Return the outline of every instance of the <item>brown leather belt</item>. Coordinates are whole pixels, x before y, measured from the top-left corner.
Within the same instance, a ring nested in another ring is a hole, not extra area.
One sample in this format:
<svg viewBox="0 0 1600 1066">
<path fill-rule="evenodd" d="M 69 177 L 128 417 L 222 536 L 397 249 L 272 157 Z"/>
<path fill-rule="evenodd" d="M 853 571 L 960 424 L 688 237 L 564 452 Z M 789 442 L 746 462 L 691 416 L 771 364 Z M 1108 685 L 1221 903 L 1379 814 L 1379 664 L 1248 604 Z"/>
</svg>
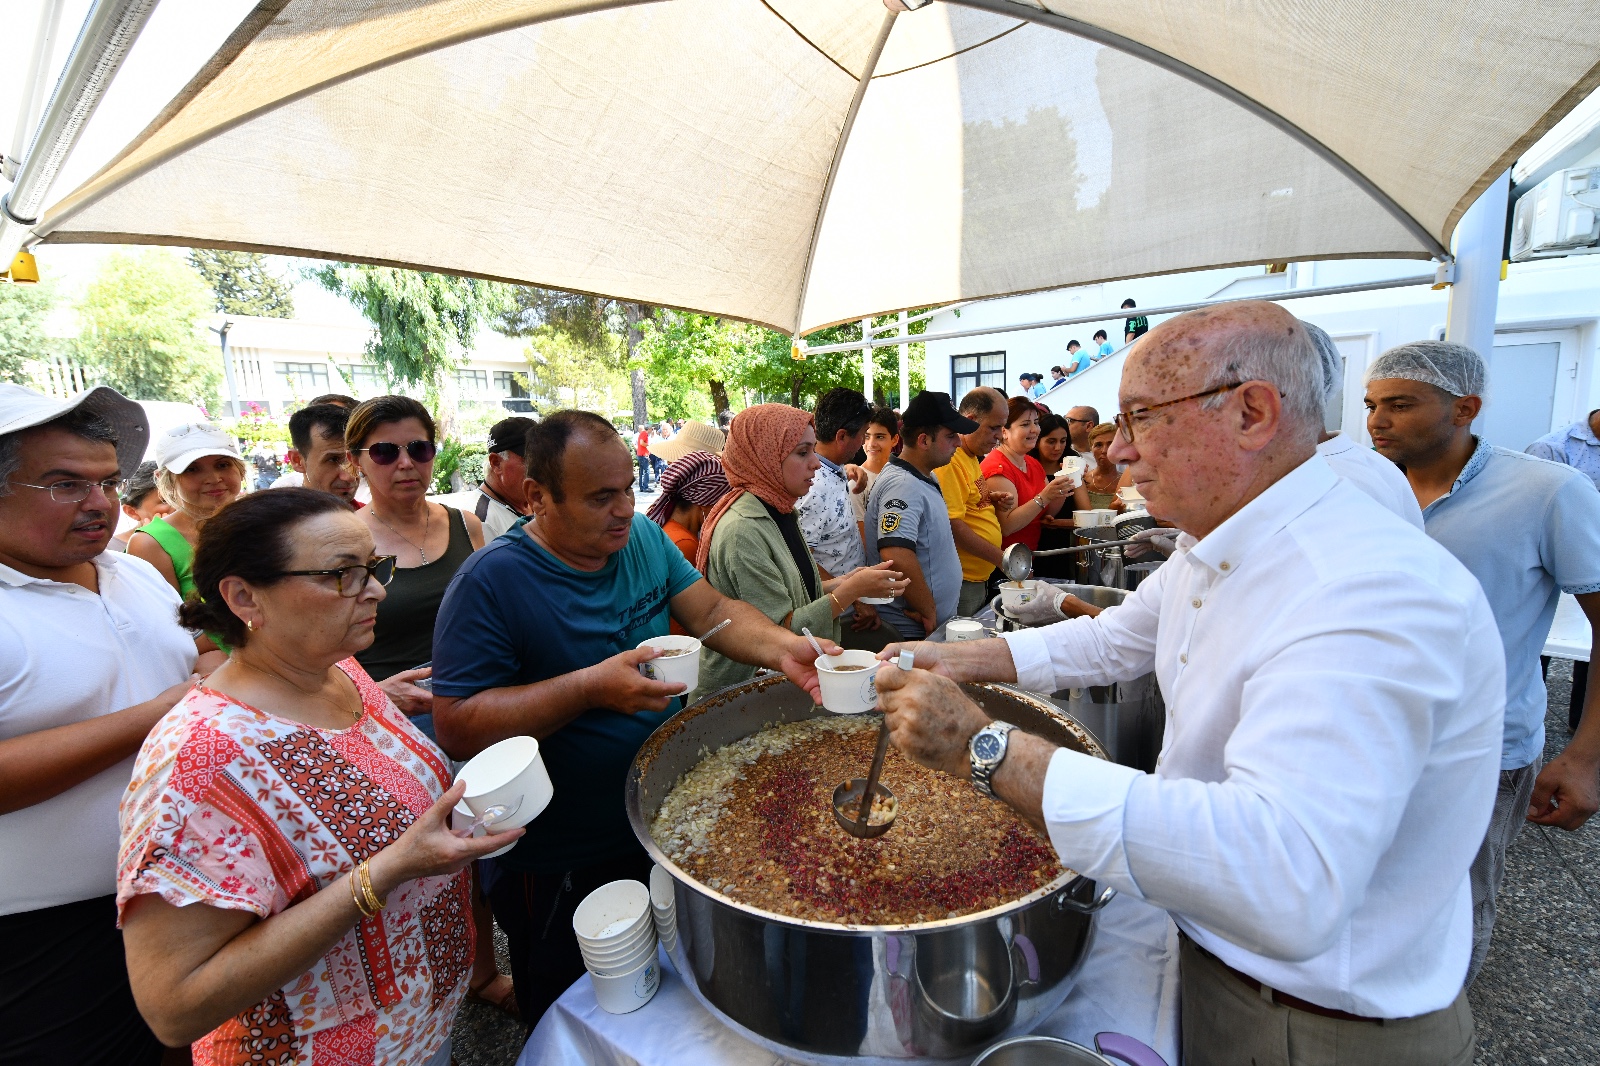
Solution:
<svg viewBox="0 0 1600 1066">
<path fill-rule="evenodd" d="M 1312 1003 L 1276 989 L 1271 989 L 1271 1000 L 1275 1004 L 1319 1016 L 1340 1020 L 1382 1024 L 1385 1019 L 1362 1016 Z M 1262 982 L 1230 966 L 1180 930 L 1179 937 L 1199 953 L 1219 966 L 1248 987 L 1259 994 L 1264 986 Z"/>
</svg>

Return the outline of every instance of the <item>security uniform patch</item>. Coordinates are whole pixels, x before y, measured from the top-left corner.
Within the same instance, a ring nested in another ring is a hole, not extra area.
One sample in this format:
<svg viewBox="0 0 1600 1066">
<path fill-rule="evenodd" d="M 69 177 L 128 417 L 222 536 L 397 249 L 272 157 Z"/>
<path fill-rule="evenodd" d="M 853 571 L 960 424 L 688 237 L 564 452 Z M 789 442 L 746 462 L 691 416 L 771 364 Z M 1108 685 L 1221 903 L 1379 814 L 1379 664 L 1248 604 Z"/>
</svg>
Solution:
<svg viewBox="0 0 1600 1066">
<path fill-rule="evenodd" d="M 892 534 L 897 530 L 900 523 L 901 516 L 899 514 L 885 511 L 881 516 L 880 523 L 880 530 L 881 534 L 886 535 Z"/>
</svg>

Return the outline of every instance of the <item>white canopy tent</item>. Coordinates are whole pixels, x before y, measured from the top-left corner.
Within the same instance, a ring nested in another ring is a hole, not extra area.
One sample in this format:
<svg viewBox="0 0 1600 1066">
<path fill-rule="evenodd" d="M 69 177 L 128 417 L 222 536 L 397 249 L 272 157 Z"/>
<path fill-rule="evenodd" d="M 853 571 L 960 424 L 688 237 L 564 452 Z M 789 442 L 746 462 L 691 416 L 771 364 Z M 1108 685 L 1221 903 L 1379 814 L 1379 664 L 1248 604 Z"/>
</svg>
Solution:
<svg viewBox="0 0 1600 1066">
<path fill-rule="evenodd" d="M 1581 0 L 1412 0 L 1408 4 L 1244 0 L 958 0 L 893 16 L 876 0 L 262 0 L 173 102 L 101 172 L 49 206 L 33 232 L 47 242 L 155 243 L 249 249 L 409 266 L 515 281 L 710 312 L 795 332 L 893 310 L 1105 280 L 1243 263 L 1350 256 L 1444 258 L 1457 220 L 1488 183 L 1600 82 L 1600 24 Z"/>
</svg>

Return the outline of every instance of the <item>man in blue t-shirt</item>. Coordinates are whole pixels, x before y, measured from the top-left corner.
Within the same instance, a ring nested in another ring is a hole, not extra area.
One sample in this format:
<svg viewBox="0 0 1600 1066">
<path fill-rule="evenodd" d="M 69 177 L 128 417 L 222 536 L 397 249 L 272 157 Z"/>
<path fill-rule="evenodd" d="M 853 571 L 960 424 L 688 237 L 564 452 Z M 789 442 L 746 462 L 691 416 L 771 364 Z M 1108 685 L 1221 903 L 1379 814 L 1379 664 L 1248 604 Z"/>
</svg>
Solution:
<svg viewBox="0 0 1600 1066">
<path fill-rule="evenodd" d="M 470 557 L 455 575 L 439 608 L 433 648 L 434 719 L 441 745 L 455 758 L 465 758 L 508 736 L 538 736 L 555 795 L 510 853 L 496 860 L 489 904 L 508 938 L 518 1004 L 529 1025 L 585 970 L 571 926 L 572 912 L 588 893 L 613 879 L 647 879 L 651 863 L 627 822 L 623 798 L 626 770 L 645 739 L 675 709 L 684 686 L 648 680 L 637 669 L 653 652 L 637 645 L 667 634 L 671 618 L 696 635 L 729 618 L 734 622 L 706 645 L 736 661 L 783 671 L 818 698 L 813 652 L 806 638 L 773 623 L 752 606 L 725 597 L 708 584 L 654 522 L 635 513 L 633 456 L 608 422 L 589 412 L 562 410 L 527 431 L 527 496 L 533 515 Z"/>
<path fill-rule="evenodd" d="M 1091 360 L 1096 362 L 1103 358 L 1112 354 L 1115 350 L 1109 341 L 1106 331 L 1102 329 L 1095 332 L 1092 339 L 1097 345 L 1097 350 Z"/>
</svg>

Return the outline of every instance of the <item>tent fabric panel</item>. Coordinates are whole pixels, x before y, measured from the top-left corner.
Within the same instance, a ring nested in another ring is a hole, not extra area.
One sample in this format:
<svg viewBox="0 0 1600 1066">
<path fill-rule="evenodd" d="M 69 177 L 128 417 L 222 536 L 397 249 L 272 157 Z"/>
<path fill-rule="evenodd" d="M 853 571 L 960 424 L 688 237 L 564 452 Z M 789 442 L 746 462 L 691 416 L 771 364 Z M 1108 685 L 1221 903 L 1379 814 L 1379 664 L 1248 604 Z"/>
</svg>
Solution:
<svg viewBox="0 0 1600 1066">
<path fill-rule="evenodd" d="M 51 219 L 70 215 L 78 206 L 169 153 L 287 98 L 445 40 L 467 38 L 500 27 L 558 18 L 577 12 L 636 3 L 641 0 L 287 0 L 263 0 L 258 9 L 260 27 L 224 67 L 207 67 L 181 98 L 181 106 L 168 110 L 109 166 L 50 210 Z"/>
<path fill-rule="evenodd" d="M 1283 132 L 1188 81 L 1119 52 L 1050 28 L 1032 25 L 945 61 L 872 82 L 841 164 L 814 263 L 801 327 L 805 330 L 889 309 L 1241 262 L 1351 255 L 1428 255 L 1397 221 L 1331 166 Z M 901 120 L 909 107 L 919 109 L 913 123 Z"/>
<path fill-rule="evenodd" d="M 1580 82 L 1594 88 L 1596 59 L 1600 54 L 1600 25 L 1588 0 L 1472 0 L 1420 0 L 1383 4 L 1335 0 L 1290 5 L 1277 0 L 1150 0 L 1137 4 L 1108 0 L 1013 0 L 1016 6 L 1040 8 L 1129 37 L 1220 79 L 1302 128 L 1367 176 L 1446 244 L 1456 219 L 1519 146 L 1524 148 L 1561 115 L 1549 113 Z"/>
<path fill-rule="evenodd" d="M 887 14 L 881 3 L 864 3 L 859 0 L 760 0 L 775 14 L 806 40 L 858 80 L 865 76 L 872 48 L 882 23 Z"/>
<path fill-rule="evenodd" d="M 546 22 L 483 37 L 385 66 L 270 111 L 168 161 L 84 210 L 71 224 L 74 230 L 163 234 L 186 240 L 323 250 L 326 255 L 420 265 L 705 310 L 791 329 L 819 196 L 856 83 L 760 5 L 678 0 Z M 713 18 L 722 27 L 725 46 L 712 56 L 693 48 Z"/>
</svg>

